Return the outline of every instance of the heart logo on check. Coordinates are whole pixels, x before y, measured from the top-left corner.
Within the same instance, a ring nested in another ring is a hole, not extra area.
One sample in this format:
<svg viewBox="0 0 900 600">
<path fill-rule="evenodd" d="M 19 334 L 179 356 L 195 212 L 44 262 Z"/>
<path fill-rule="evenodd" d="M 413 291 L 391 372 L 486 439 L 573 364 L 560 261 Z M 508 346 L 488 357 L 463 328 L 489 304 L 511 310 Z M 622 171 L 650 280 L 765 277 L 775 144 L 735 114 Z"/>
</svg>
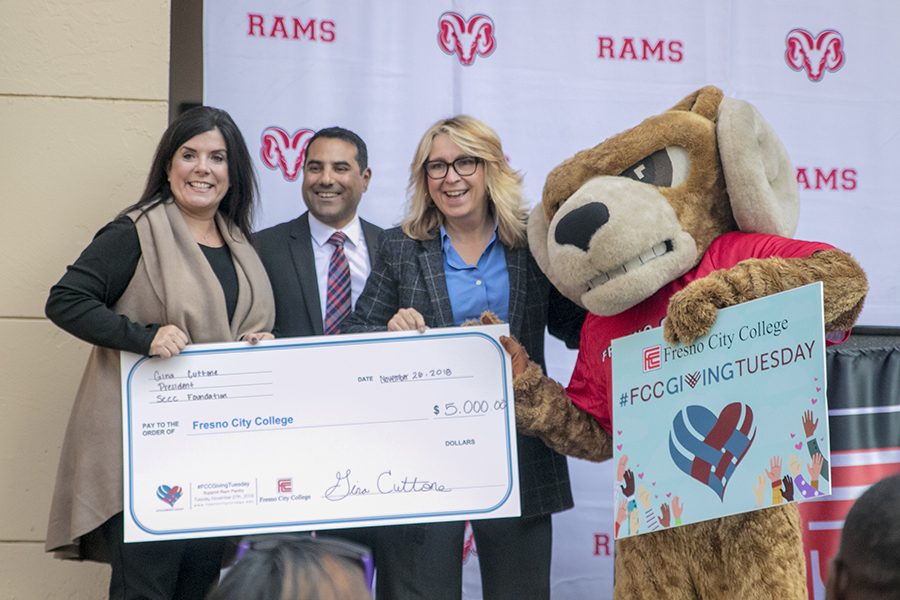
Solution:
<svg viewBox="0 0 900 600">
<path fill-rule="evenodd" d="M 173 506 L 182 495 L 182 488 L 179 486 L 160 485 L 157 489 L 157 497 L 170 506 Z"/>
<path fill-rule="evenodd" d="M 683 408 L 675 415 L 669 437 L 669 451 L 674 462 L 681 471 L 710 488 L 723 501 L 726 489 L 734 471 L 743 459 L 755 439 L 756 429 L 753 423 L 753 413 L 750 407 L 736 401 L 724 407 L 718 416 L 704 406 L 692 405 Z"/>
</svg>

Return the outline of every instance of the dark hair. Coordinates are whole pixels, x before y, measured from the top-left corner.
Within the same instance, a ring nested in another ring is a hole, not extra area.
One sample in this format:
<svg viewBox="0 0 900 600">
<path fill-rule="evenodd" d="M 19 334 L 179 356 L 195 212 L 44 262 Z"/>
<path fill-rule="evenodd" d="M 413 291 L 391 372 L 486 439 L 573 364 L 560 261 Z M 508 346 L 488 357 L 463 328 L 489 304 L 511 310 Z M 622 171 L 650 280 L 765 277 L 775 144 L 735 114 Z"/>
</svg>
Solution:
<svg viewBox="0 0 900 600">
<path fill-rule="evenodd" d="M 179 147 L 195 136 L 218 128 L 226 144 L 228 171 L 230 185 L 217 210 L 237 226 L 246 237 L 250 237 L 258 189 L 256 177 L 248 149 L 240 130 L 226 111 L 214 107 L 200 106 L 188 110 L 175 118 L 163 134 L 157 147 L 143 194 L 137 202 L 123 210 L 120 216 L 136 209 L 148 210 L 159 203 L 168 201 L 172 194 L 168 180 L 167 171 L 172 159 Z"/>
<path fill-rule="evenodd" d="M 834 590 L 845 595 L 837 597 L 893 599 L 900 598 L 900 517 L 897 510 L 900 505 L 900 475 L 895 475 L 879 481 L 859 497 L 850 510 L 845 520 L 838 555 L 832 565 L 833 575 L 842 580 L 841 590 Z"/>
<path fill-rule="evenodd" d="M 207 596 L 207 600 L 369 600 L 371 596 L 367 588 L 363 569 L 349 557 L 328 549 L 335 546 L 350 548 L 368 554 L 367 548 L 332 538 L 314 538 L 304 534 L 276 534 L 245 539 L 243 553 L 239 548 L 239 557 L 220 582 Z"/>
<path fill-rule="evenodd" d="M 364 172 L 368 165 L 368 161 L 367 146 L 360 136 L 350 130 L 340 127 L 334 126 L 319 130 L 311 137 L 307 147 L 311 146 L 314 141 L 320 138 L 333 139 L 339 139 L 355 145 L 357 150 L 356 158 L 361 174 Z"/>
</svg>

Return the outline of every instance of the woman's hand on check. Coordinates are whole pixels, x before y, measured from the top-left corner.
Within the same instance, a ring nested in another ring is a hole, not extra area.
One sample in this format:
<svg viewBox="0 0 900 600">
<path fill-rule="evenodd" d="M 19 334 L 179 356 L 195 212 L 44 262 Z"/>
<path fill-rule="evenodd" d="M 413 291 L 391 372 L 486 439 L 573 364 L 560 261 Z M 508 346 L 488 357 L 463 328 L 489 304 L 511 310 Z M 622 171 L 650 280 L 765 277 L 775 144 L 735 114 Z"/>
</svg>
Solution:
<svg viewBox="0 0 900 600">
<path fill-rule="evenodd" d="M 245 341 L 252 345 L 256 345 L 259 341 L 275 339 L 273 334 L 269 332 L 254 332 L 245 334 L 241 337 L 241 341 Z"/>
<path fill-rule="evenodd" d="M 185 347 L 188 343 L 188 337 L 181 329 L 174 325 L 164 325 L 158 329 L 151 342 L 149 352 L 149 356 L 157 356 L 163 358 L 168 358 L 179 354 Z"/>
<path fill-rule="evenodd" d="M 423 317 L 415 308 L 400 308 L 397 312 L 388 322 L 387 327 L 389 331 L 404 331 L 417 330 L 421 333 L 426 330 L 426 325 Z"/>
</svg>

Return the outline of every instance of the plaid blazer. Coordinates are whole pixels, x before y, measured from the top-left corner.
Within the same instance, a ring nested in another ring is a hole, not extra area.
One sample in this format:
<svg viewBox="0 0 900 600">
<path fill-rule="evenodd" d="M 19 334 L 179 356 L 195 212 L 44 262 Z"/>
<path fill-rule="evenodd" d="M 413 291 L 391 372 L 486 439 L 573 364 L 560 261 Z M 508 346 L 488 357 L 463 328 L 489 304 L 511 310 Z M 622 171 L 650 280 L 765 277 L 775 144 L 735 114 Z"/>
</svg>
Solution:
<svg viewBox="0 0 900 600">
<path fill-rule="evenodd" d="M 385 230 L 373 261 L 373 269 L 353 313 L 342 323 L 341 330 L 346 333 L 384 330 L 388 321 L 401 308 L 412 307 L 421 313 L 428 327 L 448 327 L 454 325 L 444 272 L 442 248 L 439 237 L 424 241 L 412 240 L 398 228 Z M 511 333 L 523 344 L 532 360 L 544 366 L 544 330 L 548 320 L 551 286 L 526 248 L 506 249 L 506 259 L 509 276 L 509 320 Z M 573 506 L 566 458 L 551 450 L 538 438 L 517 434 L 522 515 L 527 516 L 557 512 Z M 574 331 L 566 332 L 576 339 L 584 313 L 569 304 L 554 322 L 566 323 Z M 554 302 L 554 306 L 565 306 Z"/>
</svg>

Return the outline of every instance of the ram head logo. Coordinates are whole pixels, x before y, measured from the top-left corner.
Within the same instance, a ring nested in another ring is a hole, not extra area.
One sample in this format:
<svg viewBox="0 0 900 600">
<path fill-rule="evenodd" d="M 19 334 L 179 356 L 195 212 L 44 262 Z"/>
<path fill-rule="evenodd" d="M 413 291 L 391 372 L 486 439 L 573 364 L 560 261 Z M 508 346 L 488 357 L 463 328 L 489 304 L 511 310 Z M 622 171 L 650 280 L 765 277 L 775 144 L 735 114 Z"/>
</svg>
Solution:
<svg viewBox="0 0 900 600">
<path fill-rule="evenodd" d="M 289 135 L 286 131 L 278 127 L 268 127 L 262 132 L 261 140 L 262 144 L 260 152 L 263 163 L 272 170 L 280 169 L 286 181 L 295 181 L 303 165 L 305 154 L 310 138 L 314 135 L 314 131 L 307 129 L 301 129 Z"/>
<path fill-rule="evenodd" d="M 455 12 L 444 12 L 439 20 L 438 44 L 446 54 L 458 54 L 460 63 L 466 66 L 472 65 L 477 55 L 486 57 L 492 53 L 496 44 L 494 36 L 494 24 L 491 18 L 482 14 L 476 14 L 467 21 L 459 14 Z"/>
<path fill-rule="evenodd" d="M 795 71 L 805 70 L 810 81 L 817 82 L 821 80 L 826 70 L 834 72 L 842 67 L 845 59 L 843 48 L 844 44 L 841 34 L 834 30 L 825 30 L 815 36 L 803 29 L 794 29 L 788 33 L 786 41 L 787 47 L 785 57 L 787 63 Z"/>
</svg>

